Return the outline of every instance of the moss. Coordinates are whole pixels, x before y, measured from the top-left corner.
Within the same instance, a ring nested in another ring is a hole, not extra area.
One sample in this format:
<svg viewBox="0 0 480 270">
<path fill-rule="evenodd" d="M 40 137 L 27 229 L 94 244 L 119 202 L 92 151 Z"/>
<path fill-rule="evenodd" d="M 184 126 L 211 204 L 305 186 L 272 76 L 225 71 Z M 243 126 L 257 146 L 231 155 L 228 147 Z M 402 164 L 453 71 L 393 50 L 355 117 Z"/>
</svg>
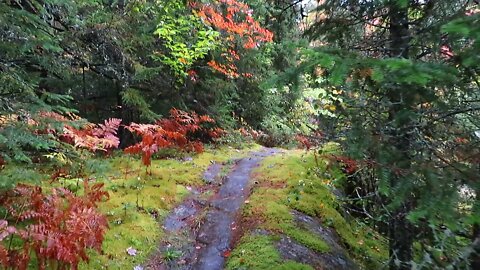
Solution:
<svg viewBox="0 0 480 270">
<path fill-rule="evenodd" d="M 311 249 L 321 253 L 330 251 L 330 247 L 323 239 L 307 230 L 303 229 L 297 227 L 292 224 L 287 224 L 281 226 L 285 234 L 289 236 L 298 242 Z"/>
<path fill-rule="evenodd" d="M 126 156 L 118 157 L 110 160 L 113 170 L 111 176 L 104 179 L 111 198 L 100 206 L 101 211 L 107 214 L 110 222 L 110 229 L 107 233 L 103 246 L 104 254 L 100 255 L 95 253 L 91 253 L 91 263 L 82 265 L 81 269 L 99 269 L 103 268 L 116 269 L 131 269 L 136 265 L 143 263 L 151 251 L 155 249 L 162 234 L 159 224 L 174 206 L 183 200 L 191 192 L 187 187 L 203 185 L 202 174 L 212 162 L 224 162 L 232 158 L 239 158 L 246 155 L 251 149 L 244 149 L 238 152 L 234 149 L 225 148 L 209 149 L 204 153 L 193 156 L 191 161 L 181 161 L 173 159 L 153 160 L 151 167 L 151 175 L 147 175 L 139 160 Z M 138 255 L 133 257 L 128 255 L 125 250 L 130 246 L 138 250 Z M 149 212 L 155 212 L 158 216 L 156 221 Z"/>
<path fill-rule="evenodd" d="M 300 270 L 314 270 L 311 266 L 291 261 L 283 261 L 279 253 L 275 247 L 275 238 L 267 235 L 246 235 L 241 240 L 239 244 L 231 254 L 228 260 L 227 259 L 226 269 L 253 269 L 258 270 L 267 269 Z"/>
<path fill-rule="evenodd" d="M 242 238 L 240 243 L 234 250 L 228 260 L 226 265 L 226 269 L 275 269 L 274 267 L 281 263 L 280 255 L 274 246 L 271 237 L 262 235 L 247 235 Z"/>
<path fill-rule="evenodd" d="M 285 154 L 267 158 L 257 170 L 258 187 L 255 188 L 250 198 L 250 202 L 244 209 L 244 215 L 249 216 L 261 217 L 265 222 L 260 226 L 270 231 L 284 233 L 307 247 L 320 252 L 328 251 L 329 247 L 320 237 L 295 225 L 291 213 L 292 209 L 320 218 L 324 225 L 334 228 L 350 252 L 351 256 L 367 269 L 376 269 L 388 259 L 388 250 L 385 239 L 368 227 L 354 224 L 347 222 L 337 209 L 341 206 L 326 184 L 334 179 L 324 179 L 322 174 L 316 172 L 311 168 L 315 168 L 317 164 L 313 155 L 300 151 L 293 150 Z M 340 150 L 337 144 L 328 144 L 323 151 L 335 153 Z M 275 183 L 284 183 L 287 185 L 279 186 Z M 324 160 L 317 160 L 321 165 Z"/>
<path fill-rule="evenodd" d="M 326 252 L 330 250 L 330 248 L 326 242 L 323 239 L 307 230 L 298 227 L 294 222 L 292 214 L 290 209 L 287 205 L 279 203 L 272 201 L 267 201 L 266 203 L 264 215 L 265 219 L 265 222 L 262 226 L 263 228 L 274 231 L 280 231 L 284 234 L 292 238 L 298 242 L 316 251 L 321 252 Z"/>
<path fill-rule="evenodd" d="M 120 152 L 116 152 L 109 158 L 88 160 L 85 170 L 91 178 L 104 183 L 106 189 L 109 193 L 110 199 L 100 204 L 99 210 L 107 216 L 110 227 L 105 236 L 101 254 L 89 250 L 90 263 L 82 263 L 79 269 L 130 269 L 144 262 L 156 247 L 162 235 L 161 227 L 159 224 L 172 208 L 190 194 L 190 187 L 203 185 L 202 174 L 212 162 L 222 162 L 246 156 L 250 151 L 259 149 L 260 145 L 250 145 L 250 147 L 239 150 L 227 147 L 215 148 L 208 147 L 204 153 L 192 156 L 191 161 L 182 161 L 174 159 L 153 160 L 150 169 L 151 174 L 145 174 L 145 168 L 137 157 L 124 155 Z M 28 168 L 18 168 L 10 167 L 1 172 L 16 172 L 4 174 L 8 176 L 16 174 L 19 181 L 30 180 L 35 183 L 42 184 L 45 190 L 55 187 L 67 187 L 80 194 L 82 193 L 81 183 L 77 186 L 77 181 L 83 181 L 79 179 L 67 179 L 52 183 L 42 180 L 49 179 L 49 171 L 33 165 Z M 164 151 L 161 156 L 182 157 L 188 156 L 170 151 Z M 127 247 L 132 247 L 138 251 L 136 256 L 129 256 L 126 252 Z"/>
<path fill-rule="evenodd" d="M 157 222 L 148 214 L 132 211 L 120 222 L 113 220 L 110 223 L 110 227 L 106 234 L 102 248 L 104 252 L 102 255 L 95 253 L 90 253 L 90 260 L 89 264 L 83 263 L 79 269 L 131 269 L 136 265 L 141 264 L 155 247 L 157 242 L 161 235 Z M 127 254 L 126 250 L 130 246 L 138 251 L 136 256 L 131 256 Z"/>
</svg>

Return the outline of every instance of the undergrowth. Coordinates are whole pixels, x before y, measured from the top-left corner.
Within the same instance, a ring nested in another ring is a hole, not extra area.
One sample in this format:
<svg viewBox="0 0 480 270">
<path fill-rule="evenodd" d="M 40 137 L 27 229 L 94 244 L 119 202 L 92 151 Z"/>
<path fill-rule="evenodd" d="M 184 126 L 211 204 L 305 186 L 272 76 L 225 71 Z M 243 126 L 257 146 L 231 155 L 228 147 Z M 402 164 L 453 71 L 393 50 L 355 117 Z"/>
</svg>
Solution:
<svg viewBox="0 0 480 270">
<path fill-rule="evenodd" d="M 98 255 L 92 254 L 92 258 L 89 264 L 83 264 L 81 269 L 130 269 L 146 261 L 150 253 L 154 251 L 163 234 L 160 224 L 172 208 L 184 199 L 190 192 L 191 188 L 203 185 L 202 174 L 212 162 L 225 162 L 234 157 L 241 157 L 251 150 L 260 147 L 252 144 L 250 147 L 239 151 L 235 149 L 224 147 L 217 149 L 208 149 L 204 152 L 187 159 L 176 159 L 152 160 L 151 172 L 146 174 L 140 161 L 125 157 L 119 157 L 111 160 L 110 165 L 113 173 L 106 178 L 106 187 L 110 192 L 110 200 L 101 205 L 101 211 L 107 214 L 111 226 L 107 233 L 103 246 L 104 254 Z M 137 251 L 135 256 L 130 255 L 125 251 L 130 247 Z"/>
<path fill-rule="evenodd" d="M 225 162 L 233 158 L 241 158 L 250 151 L 261 147 L 257 145 L 251 144 L 240 150 L 229 147 L 222 147 L 218 148 L 208 147 L 205 152 L 175 159 L 152 160 L 151 171 L 147 174 L 140 160 L 132 157 L 112 153 L 111 158 L 95 158 L 91 161 L 95 166 L 89 169 L 89 181 L 93 183 L 103 183 L 105 189 L 109 194 L 109 200 L 99 203 L 99 211 L 107 217 L 109 228 L 106 233 L 102 246 L 102 252 L 98 253 L 92 250 L 88 250 L 89 262 L 80 262 L 79 269 L 131 269 L 145 262 L 148 258 L 149 254 L 155 250 L 162 233 L 160 224 L 172 208 L 190 194 L 192 188 L 203 185 L 202 174 L 212 162 Z M 83 178 L 78 178 L 68 175 L 63 175 L 53 180 L 50 178 L 48 169 L 39 170 L 32 164 L 31 169 L 17 168 L 12 164 L 6 167 L 6 171 L 26 170 L 36 174 L 35 183 L 40 183 L 45 190 L 58 187 L 66 188 L 78 194 L 82 192 Z M 35 269 L 35 257 L 30 268 Z"/>
</svg>

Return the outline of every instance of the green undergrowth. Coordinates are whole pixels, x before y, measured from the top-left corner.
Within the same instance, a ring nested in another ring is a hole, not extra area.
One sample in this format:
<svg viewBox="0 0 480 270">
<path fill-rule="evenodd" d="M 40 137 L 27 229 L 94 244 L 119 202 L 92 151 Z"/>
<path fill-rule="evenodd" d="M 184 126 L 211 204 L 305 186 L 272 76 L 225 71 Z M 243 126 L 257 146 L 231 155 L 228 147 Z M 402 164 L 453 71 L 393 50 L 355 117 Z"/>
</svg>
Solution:
<svg viewBox="0 0 480 270">
<path fill-rule="evenodd" d="M 89 251 L 90 260 L 81 264 L 79 269 L 130 269 L 145 262 L 151 252 L 155 250 L 159 240 L 162 236 L 161 223 L 171 209 L 191 193 L 192 188 L 199 187 L 205 184 L 202 178 L 203 173 L 212 162 L 224 162 L 246 156 L 251 151 L 260 149 L 261 145 L 251 144 L 240 150 L 225 146 L 217 148 L 207 148 L 204 153 L 176 156 L 184 159 L 166 159 L 152 160 L 152 164 L 147 173 L 139 158 L 117 153 L 108 158 L 96 158 L 87 162 L 92 164 L 92 168 L 86 168 L 91 181 L 104 183 L 110 197 L 107 201 L 101 203 L 99 207 L 101 212 L 107 215 L 109 223 L 109 228 L 105 236 L 101 253 Z M 82 179 L 76 178 L 61 178 L 53 182 L 49 179 L 51 174 L 48 170 L 38 171 L 32 166 L 26 175 L 35 174 L 35 183 L 41 183 L 44 189 L 48 190 L 53 187 L 65 187 L 78 194 L 82 193 Z M 129 247 L 137 251 L 134 256 L 126 253 Z M 6 170 L 11 171 L 19 170 L 26 171 L 22 168 L 16 168 L 12 165 Z M 32 183 L 32 181 L 17 181 L 24 183 Z"/>
<path fill-rule="evenodd" d="M 89 264 L 83 264 L 81 269 L 130 269 L 144 262 L 152 251 L 156 248 L 158 241 L 162 236 L 160 224 L 172 208 L 184 199 L 190 193 L 190 189 L 204 185 L 202 177 L 203 173 L 212 162 L 226 162 L 233 158 L 239 158 L 260 147 L 256 145 L 250 145 L 249 147 L 239 151 L 232 148 L 224 147 L 217 149 L 210 148 L 201 154 L 195 155 L 185 161 L 174 159 L 153 160 L 148 175 L 138 158 L 123 156 L 110 160 L 113 174 L 105 178 L 106 188 L 110 194 L 110 199 L 101 205 L 101 211 L 107 214 L 110 223 L 110 227 L 103 245 L 104 254 L 93 254 Z M 129 256 L 126 251 L 130 246 L 137 251 L 137 256 Z"/>
<path fill-rule="evenodd" d="M 326 161 L 318 157 L 316 162 L 313 155 L 300 150 L 294 150 L 267 158 L 263 161 L 261 166 L 256 171 L 256 184 L 248 202 L 243 209 L 243 214 L 246 219 L 251 218 L 261 219 L 260 228 L 265 229 L 274 234 L 282 233 L 288 236 L 307 247 L 318 252 L 329 252 L 331 247 L 319 236 L 302 227 L 294 221 L 292 209 L 320 219 L 323 225 L 334 228 L 352 258 L 366 269 L 377 269 L 388 259 L 388 250 L 385 240 L 377 233 L 365 226 L 359 225 L 355 221 L 349 222 L 339 213 L 340 205 L 327 184 L 336 179 L 321 179 L 314 170 L 320 168 L 325 167 Z M 234 251 L 231 260 L 238 261 L 238 246 Z M 253 258 L 249 260 L 260 260 L 263 258 L 257 257 L 252 249 Z M 271 269 L 259 267 L 254 269 Z"/>
<path fill-rule="evenodd" d="M 311 266 L 291 261 L 283 261 L 279 253 L 274 246 L 274 240 L 272 236 L 260 235 L 247 235 L 242 238 L 240 242 L 232 253 L 226 265 L 226 269 L 233 269 L 237 270 L 246 269 L 277 269 L 288 270 L 314 270 Z"/>
</svg>

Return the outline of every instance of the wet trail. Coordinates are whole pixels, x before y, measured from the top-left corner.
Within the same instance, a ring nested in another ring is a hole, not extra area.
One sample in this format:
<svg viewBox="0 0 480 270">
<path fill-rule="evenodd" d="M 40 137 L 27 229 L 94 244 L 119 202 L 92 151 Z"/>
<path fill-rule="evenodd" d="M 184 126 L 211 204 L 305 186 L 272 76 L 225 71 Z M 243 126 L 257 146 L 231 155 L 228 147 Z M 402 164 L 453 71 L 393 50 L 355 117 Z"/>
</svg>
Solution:
<svg viewBox="0 0 480 270">
<path fill-rule="evenodd" d="M 192 190 L 192 194 L 181 204 L 174 209 L 166 219 L 163 227 L 166 234 L 159 250 L 145 266 L 145 269 L 173 269 L 218 270 L 223 269 L 227 255 L 230 250 L 234 231 L 237 229 L 236 222 L 240 214 L 239 211 L 250 193 L 250 176 L 253 170 L 258 166 L 260 161 L 266 157 L 278 153 L 277 149 L 264 148 L 260 151 L 253 153 L 248 157 L 237 160 L 232 168 L 223 168 L 227 165 L 215 164 L 211 165 L 204 175 L 204 180 L 210 184 L 201 190 Z M 223 169 L 230 169 L 225 178 L 220 175 Z"/>
</svg>

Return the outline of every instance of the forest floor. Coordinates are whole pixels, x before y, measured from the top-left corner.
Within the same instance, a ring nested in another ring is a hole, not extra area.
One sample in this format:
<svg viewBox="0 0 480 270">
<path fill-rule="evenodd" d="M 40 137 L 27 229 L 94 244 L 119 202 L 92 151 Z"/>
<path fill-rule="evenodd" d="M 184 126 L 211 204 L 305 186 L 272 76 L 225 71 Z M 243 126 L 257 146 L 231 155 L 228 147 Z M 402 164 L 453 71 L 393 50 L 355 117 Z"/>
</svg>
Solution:
<svg viewBox="0 0 480 270">
<path fill-rule="evenodd" d="M 244 157 L 211 164 L 203 174 L 204 186 L 191 189 L 190 194 L 167 215 L 162 224 L 163 234 L 158 248 L 143 266 L 146 269 L 290 269 L 353 269 L 366 268 L 379 265 L 385 257 L 385 243 L 381 237 L 365 227 L 347 222 L 337 210 L 337 200 L 327 185 L 328 179 L 321 179 L 308 168 L 314 168 L 314 157 L 301 150 L 286 150 L 264 148 L 247 153 Z"/>
<path fill-rule="evenodd" d="M 101 205 L 101 210 L 109 217 L 110 228 L 107 233 L 101 254 L 91 253 L 90 262 L 81 265 L 81 269 L 290 269 L 377 269 L 387 256 L 386 242 L 383 238 L 365 225 L 343 214 L 338 198 L 334 194 L 331 183 L 335 180 L 328 174 L 327 165 L 328 161 L 318 158 L 303 150 L 292 150 L 265 148 L 258 145 L 252 145 L 243 149 L 228 147 L 207 149 L 203 154 L 154 160 L 148 174 L 138 161 L 123 156 L 107 159 L 106 173 L 98 175 L 98 181 L 104 181 L 111 198 Z"/>
</svg>

